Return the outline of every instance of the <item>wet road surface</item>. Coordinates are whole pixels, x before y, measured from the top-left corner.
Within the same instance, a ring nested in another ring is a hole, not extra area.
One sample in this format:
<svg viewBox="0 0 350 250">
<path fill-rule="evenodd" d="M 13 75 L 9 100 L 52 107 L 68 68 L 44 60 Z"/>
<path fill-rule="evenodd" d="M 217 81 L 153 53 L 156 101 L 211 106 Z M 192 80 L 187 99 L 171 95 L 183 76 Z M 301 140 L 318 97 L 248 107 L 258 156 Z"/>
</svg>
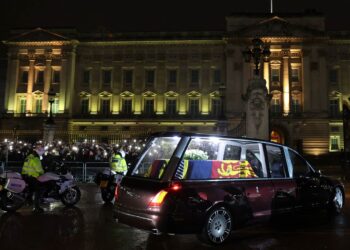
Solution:
<svg viewBox="0 0 350 250">
<path fill-rule="evenodd" d="M 281 250 L 288 249 L 350 249 L 350 185 L 347 185 L 347 197 L 342 214 L 334 218 L 328 216 L 323 211 L 311 213 L 284 216 L 273 222 L 264 222 L 233 232 L 230 241 L 222 247 L 214 247 L 206 245 L 200 242 L 195 235 L 156 236 L 140 230 L 116 223 L 113 219 L 113 205 L 103 205 L 99 191 L 95 185 L 91 184 L 81 185 L 82 199 L 75 208 L 65 208 L 59 203 L 44 206 L 45 214 L 33 214 L 30 207 L 21 208 L 17 213 L 6 213 L 0 212 L 0 250 L 20 249 L 31 250 L 80 249 L 85 250 L 96 249 L 100 250 L 129 249 L 150 249 L 154 250 L 159 249 L 167 250 L 178 249 L 184 250 L 189 249 L 252 249 L 256 250 L 275 249 Z"/>
</svg>

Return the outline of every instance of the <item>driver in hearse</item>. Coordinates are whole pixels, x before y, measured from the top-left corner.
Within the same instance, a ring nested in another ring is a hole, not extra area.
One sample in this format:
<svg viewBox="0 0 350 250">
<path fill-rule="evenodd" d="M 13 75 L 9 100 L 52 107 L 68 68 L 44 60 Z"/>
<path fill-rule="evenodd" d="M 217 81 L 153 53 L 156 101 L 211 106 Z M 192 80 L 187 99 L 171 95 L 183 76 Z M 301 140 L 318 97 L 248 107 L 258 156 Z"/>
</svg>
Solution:
<svg viewBox="0 0 350 250">
<path fill-rule="evenodd" d="M 262 169 L 262 165 L 259 159 L 255 156 L 253 152 L 249 150 L 247 150 L 246 153 L 246 158 L 249 163 L 253 169 L 253 170 L 258 177 L 262 177 L 263 175 Z"/>
</svg>

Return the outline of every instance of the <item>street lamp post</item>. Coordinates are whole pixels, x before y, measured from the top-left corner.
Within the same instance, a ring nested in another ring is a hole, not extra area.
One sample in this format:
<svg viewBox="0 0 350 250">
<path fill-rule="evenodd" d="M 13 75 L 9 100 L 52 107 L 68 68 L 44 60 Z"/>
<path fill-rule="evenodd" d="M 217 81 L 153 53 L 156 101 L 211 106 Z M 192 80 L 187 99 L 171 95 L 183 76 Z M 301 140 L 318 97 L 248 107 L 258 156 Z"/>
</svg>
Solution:
<svg viewBox="0 0 350 250">
<path fill-rule="evenodd" d="M 225 97 L 226 97 L 225 94 L 226 86 L 223 84 L 221 84 L 219 88 L 220 102 L 221 105 L 220 110 L 219 119 L 222 120 L 226 120 L 225 109 L 225 100 L 226 102 Z"/>
<path fill-rule="evenodd" d="M 254 72 L 257 77 L 259 74 L 259 67 L 261 59 L 262 58 L 264 62 L 268 62 L 271 54 L 271 52 L 268 46 L 264 44 L 262 40 L 258 38 L 256 38 L 252 40 L 253 45 L 253 49 L 247 48 L 242 53 L 244 58 L 246 62 L 251 62 L 252 58 L 255 65 L 255 66 Z"/>
<path fill-rule="evenodd" d="M 49 100 L 48 100 L 50 105 L 49 118 L 45 121 L 44 125 L 44 129 L 43 140 L 45 143 L 50 143 L 53 141 L 56 127 L 53 117 L 52 110 L 52 105 L 54 102 L 55 101 L 54 98 L 56 95 L 56 94 L 51 88 L 48 94 Z"/>
<path fill-rule="evenodd" d="M 50 117 L 46 120 L 46 124 L 54 124 L 54 122 L 52 112 L 52 105 L 54 101 L 54 96 L 55 98 L 56 94 L 51 88 L 48 94 L 50 107 L 49 116 Z"/>
<path fill-rule="evenodd" d="M 262 40 L 258 38 L 254 38 L 252 41 L 252 48 L 248 48 L 242 52 L 244 60 L 248 63 L 252 61 L 255 64 L 254 75 L 250 80 L 245 94 L 242 95 L 243 99 L 246 103 L 246 122 L 245 120 L 246 128 L 246 136 L 254 138 L 262 139 L 266 140 L 270 138 L 270 125 L 269 104 L 271 99 L 271 95 L 268 92 L 265 79 L 263 79 L 259 73 L 259 69 L 261 68 L 261 61 L 267 62 L 271 54 L 270 50 L 268 46 L 264 44 Z"/>
<path fill-rule="evenodd" d="M 349 139 L 350 137 L 348 129 L 349 127 L 349 123 L 350 111 L 347 105 L 345 104 L 343 104 L 343 110 L 342 114 L 343 122 L 343 134 L 344 146 L 343 155 L 344 153 L 343 160 L 343 164 L 345 167 L 349 167 L 349 150 L 350 152 L 349 145 Z"/>
</svg>

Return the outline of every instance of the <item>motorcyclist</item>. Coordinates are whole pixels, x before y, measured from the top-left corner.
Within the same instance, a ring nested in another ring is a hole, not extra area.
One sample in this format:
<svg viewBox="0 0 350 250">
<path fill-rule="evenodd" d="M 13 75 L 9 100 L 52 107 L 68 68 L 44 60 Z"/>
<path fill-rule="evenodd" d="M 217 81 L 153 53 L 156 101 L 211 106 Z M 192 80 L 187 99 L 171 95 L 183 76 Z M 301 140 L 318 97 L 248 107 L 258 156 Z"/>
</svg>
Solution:
<svg viewBox="0 0 350 250">
<path fill-rule="evenodd" d="M 43 212 L 43 210 L 40 206 L 40 191 L 39 182 L 36 177 L 38 177 L 44 173 L 38 153 L 35 150 L 31 149 L 26 157 L 23 165 L 21 175 L 22 173 L 23 178 L 29 186 L 30 193 L 35 195 L 34 196 L 34 207 L 33 211 L 36 212 Z"/>
</svg>

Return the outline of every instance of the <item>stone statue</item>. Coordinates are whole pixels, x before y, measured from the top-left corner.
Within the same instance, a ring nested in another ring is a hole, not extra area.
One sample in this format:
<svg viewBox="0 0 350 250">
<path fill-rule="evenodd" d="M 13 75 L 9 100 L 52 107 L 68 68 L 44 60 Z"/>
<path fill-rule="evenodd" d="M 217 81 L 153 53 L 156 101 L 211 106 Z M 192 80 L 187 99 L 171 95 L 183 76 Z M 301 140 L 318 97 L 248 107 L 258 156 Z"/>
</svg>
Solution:
<svg viewBox="0 0 350 250">
<path fill-rule="evenodd" d="M 246 103 L 246 133 L 247 137 L 268 140 L 269 138 L 269 103 L 271 99 L 271 95 L 269 95 L 266 86 L 266 80 L 262 79 L 257 76 L 255 76 L 249 83 L 246 94 L 242 96 L 243 99 Z"/>
</svg>

